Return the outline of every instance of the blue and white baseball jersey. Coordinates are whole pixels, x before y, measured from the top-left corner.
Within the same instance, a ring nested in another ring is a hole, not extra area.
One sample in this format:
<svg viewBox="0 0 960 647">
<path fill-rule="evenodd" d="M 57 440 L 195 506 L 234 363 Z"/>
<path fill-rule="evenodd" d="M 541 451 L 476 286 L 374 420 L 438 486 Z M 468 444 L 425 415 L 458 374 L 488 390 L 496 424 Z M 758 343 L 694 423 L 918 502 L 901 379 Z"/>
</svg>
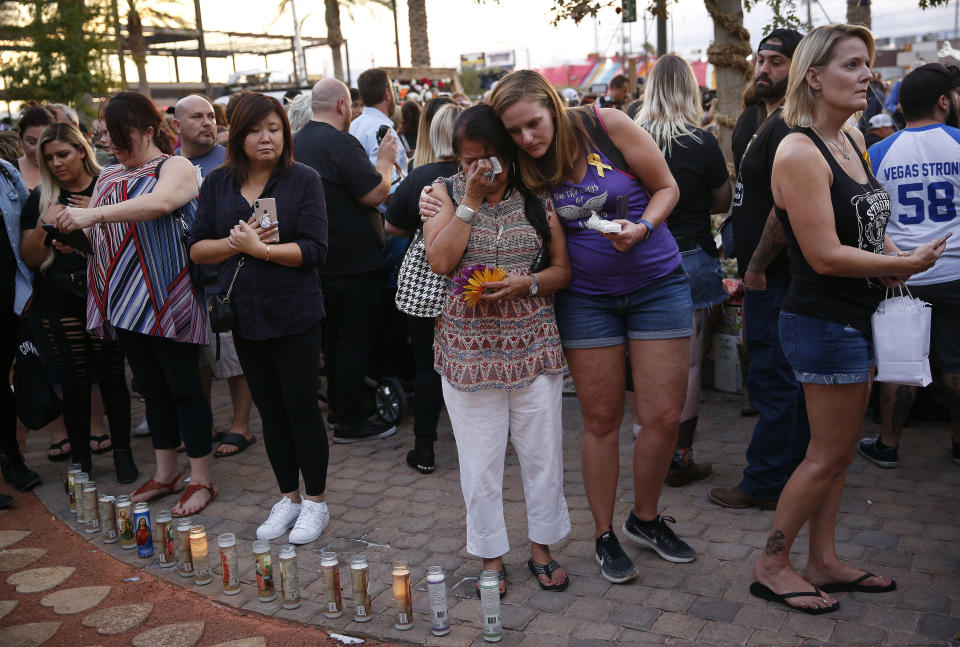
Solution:
<svg viewBox="0 0 960 647">
<path fill-rule="evenodd" d="M 902 250 L 912 250 L 935 238 L 941 238 L 952 231 L 955 235 L 948 240 L 946 250 L 931 269 L 911 277 L 907 284 L 916 285 L 927 285 L 960 279 L 960 221 L 956 210 L 960 202 L 960 130 L 943 124 L 934 125 L 902 130 L 870 147 L 868 153 L 872 171 L 891 197 L 891 215 L 886 231 L 892 241 Z"/>
</svg>

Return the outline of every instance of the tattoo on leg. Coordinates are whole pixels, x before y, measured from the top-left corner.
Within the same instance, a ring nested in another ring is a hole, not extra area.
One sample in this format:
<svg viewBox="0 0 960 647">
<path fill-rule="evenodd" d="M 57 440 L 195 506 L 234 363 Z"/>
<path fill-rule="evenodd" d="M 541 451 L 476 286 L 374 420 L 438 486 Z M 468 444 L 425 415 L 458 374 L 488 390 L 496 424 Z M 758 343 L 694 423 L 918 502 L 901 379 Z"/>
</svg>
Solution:
<svg viewBox="0 0 960 647">
<path fill-rule="evenodd" d="M 897 388 L 894 397 L 892 417 L 892 427 L 896 430 L 902 429 L 906 423 L 908 415 L 912 406 L 915 392 L 915 387 L 902 385 Z"/>
<path fill-rule="evenodd" d="M 765 552 L 767 556 L 774 556 L 784 551 L 784 541 L 785 535 L 780 531 L 776 529 L 768 539 L 766 545 Z"/>
</svg>

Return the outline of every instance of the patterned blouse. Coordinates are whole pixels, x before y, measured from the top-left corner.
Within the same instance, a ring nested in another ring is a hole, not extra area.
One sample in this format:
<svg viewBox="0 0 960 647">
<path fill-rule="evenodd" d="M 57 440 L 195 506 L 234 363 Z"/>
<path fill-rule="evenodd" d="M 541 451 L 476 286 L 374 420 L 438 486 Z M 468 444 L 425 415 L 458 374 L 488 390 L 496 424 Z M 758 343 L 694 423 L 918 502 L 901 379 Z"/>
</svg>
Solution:
<svg viewBox="0 0 960 647">
<path fill-rule="evenodd" d="M 480 302 L 471 308 L 461 296 L 452 294 L 453 286 L 449 281 L 442 314 L 438 319 L 434 343 L 435 368 L 456 390 L 470 392 L 486 389 L 516 390 L 527 386 L 540 374 L 563 374 L 564 362 L 554 311 L 552 296 L 529 296 L 507 299 L 499 303 Z M 475 214 L 466 248 L 455 273 L 466 267 L 477 264 L 499 267 L 512 274 L 527 275 L 543 240 L 525 217 L 523 197 L 514 189 L 505 199 L 494 206 L 484 202 Z M 465 179 L 461 172 L 454 177 L 452 198 L 457 205 L 462 201 L 465 190 Z"/>
<path fill-rule="evenodd" d="M 88 267 L 87 328 L 95 334 L 114 337 L 113 328 L 195 344 L 207 344 L 206 310 L 194 290 L 190 278 L 186 253 L 182 238 L 184 226 L 192 224 L 197 202 L 193 200 L 182 208 L 183 221 L 173 213 L 148 221 L 95 224 L 89 231 L 93 250 Z M 164 155 L 131 169 L 118 164 L 105 168 L 99 177 L 89 206 L 93 208 L 123 202 L 151 192 L 157 183 L 160 166 L 168 156 Z"/>
</svg>

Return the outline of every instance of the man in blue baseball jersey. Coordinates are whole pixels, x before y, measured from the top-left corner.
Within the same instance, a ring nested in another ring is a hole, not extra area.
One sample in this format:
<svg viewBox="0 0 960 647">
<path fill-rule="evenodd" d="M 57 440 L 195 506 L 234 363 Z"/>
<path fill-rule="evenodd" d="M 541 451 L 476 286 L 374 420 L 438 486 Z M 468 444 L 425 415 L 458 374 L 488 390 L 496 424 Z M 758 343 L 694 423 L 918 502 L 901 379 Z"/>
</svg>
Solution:
<svg viewBox="0 0 960 647">
<path fill-rule="evenodd" d="M 956 214 L 960 201 L 960 130 L 958 126 L 960 70 L 931 62 L 914 70 L 902 80 L 899 99 L 907 127 L 869 148 L 868 155 L 874 174 L 891 196 L 892 212 L 886 231 L 895 244 L 906 253 L 927 241 L 952 235 L 943 254 L 933 268 L 913 276 L 906 282 L 912 294 L 932 305 L 931 357 L 934 368 L 941 372 L 953 429 L 952 459 L 960 465 L 960 219 Z M 860 440 L 858 453 L 881 467 L 890 468 L 898 466 L 898 447 L 903 426 L 916 395 L 916 387 L 891 384 L 881 384 L 882 430 L 879 436 Z"/>
</svg>

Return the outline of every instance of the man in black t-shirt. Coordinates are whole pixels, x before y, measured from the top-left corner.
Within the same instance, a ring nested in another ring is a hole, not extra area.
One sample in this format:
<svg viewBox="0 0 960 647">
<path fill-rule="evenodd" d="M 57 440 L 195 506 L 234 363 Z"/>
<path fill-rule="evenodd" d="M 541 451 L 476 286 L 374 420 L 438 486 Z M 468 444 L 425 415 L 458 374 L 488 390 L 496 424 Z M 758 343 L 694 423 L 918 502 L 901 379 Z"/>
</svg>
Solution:
<svg viewBox="0 0 960 647">
<path fill-rule="evenodd" d="M 790 271 L 782 228 L 774 213 L 770 180 L 773 162 L 779 142 L 790 132 L 780 115 L 787 84 L 791 58 L 803 35 L 794 30 L 776 29 L 760 41 L 755 60 L 754 91 L 763 101 L 767 117 L 747 145 L 739 166 L 733 204 L 735 252 L 744 287 L 744 339 L 749 357 L 747 387 L 750 403 L 760 414 L 746 453 L 747 463 L 739 486 L 712 489 L 708 497 L 716 504 L 732 508 L 759 507 L 772 509 L 791 474 L 803 458 L 809 439 L 809 429 L 802 389 L 796 380 L 780 346 L 778 324 L 780 308 L 790 282 Z M 755 119 L 745 110 L 740 119 Z"/>
<path fill-rule="evenodd" d="M 397 138 L 389 132 L 379 147 L 376 168 L 371 163 L 359 141 L 348 132 L 351 121 L 351 99 L 348 87 L 336 79 L 325 79 L 315 85 L 312 92 L 313 119 L 294 135 L 295 160 L 313 167 L 322 178 L 328 217 L 328 251 L 326 263 L 319 269 L 326 313 L 323 346 L 331 417 L 334 421 L 334 442 L 346 443 L 390 436 L 397 428 L 367 420 L 363 406 L 364 378 L 377 335 L 377 316 L 383 288 L 383 260 L 384 238 L 382 218 L 376 207 L 388 197 L 391 173 L 397 151 Z"/>
</svg>

